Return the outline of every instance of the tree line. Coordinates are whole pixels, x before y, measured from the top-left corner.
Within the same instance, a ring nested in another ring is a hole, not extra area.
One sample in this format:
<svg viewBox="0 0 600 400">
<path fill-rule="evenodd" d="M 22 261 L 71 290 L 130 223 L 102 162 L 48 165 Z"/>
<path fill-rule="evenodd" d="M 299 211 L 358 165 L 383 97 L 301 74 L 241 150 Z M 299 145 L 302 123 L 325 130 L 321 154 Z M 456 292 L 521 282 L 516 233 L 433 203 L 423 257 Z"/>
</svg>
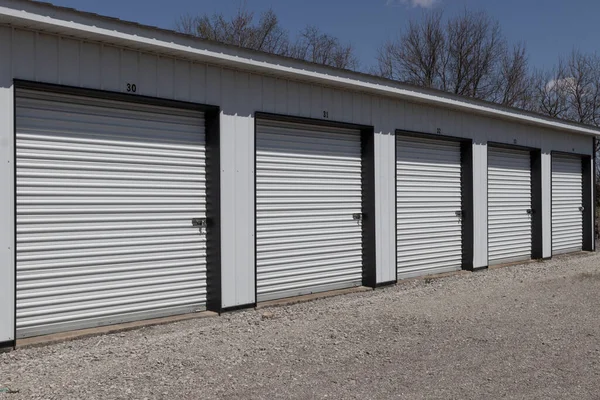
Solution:
<svg viewBox="0 0 600 400">
<path fill-rule="evenodd" d="M 552 68 L 543 69 L 531 67 L 526 46 L 522 43 L 509 43 L 503 34 L 499 22 L 484 12 L 465 11 L 458 15 L 446 18 L 442 10 L 429 10 L 400 29 L 396 37 L 382 44 L 373 65 L 361 65 L 352 45 L 309 25 L 294 35 L 284 28 L 273 10 L 266 11 L 257 16 L 242 4 L 234 15 L 228 19 L 223 14 L 182 16 L 175 24 L 178 31 L 206 39 L 349 70 L 359 70 L 383 77 L 419 86 L 437 89 L 563 119 L 600 127 L 600 58 L 596 53 L 589 54 L 576 50 L 560 57 Z M 600 142 L 596 142 L 596 152 L 600 153 Z"/>
<path fill-rule="evenodd" d="M 231 19 L 221 14 L 195 16 L 191 15 L 183 15 L 176 23 L 176 29 L 182 33 L 189 34 L 205 39 L 303 60 L 344 69 L 358 70 L 359 62 L 352 45 L 342 43 L 338 38 L 323 32 L 315 26 L 308 25 L 293 38 L 287 30 L 282 27 L 277 16 L 272 9 L 264 12 L 257 19 L 253 13 L 241 5 Z"/>
</svg>

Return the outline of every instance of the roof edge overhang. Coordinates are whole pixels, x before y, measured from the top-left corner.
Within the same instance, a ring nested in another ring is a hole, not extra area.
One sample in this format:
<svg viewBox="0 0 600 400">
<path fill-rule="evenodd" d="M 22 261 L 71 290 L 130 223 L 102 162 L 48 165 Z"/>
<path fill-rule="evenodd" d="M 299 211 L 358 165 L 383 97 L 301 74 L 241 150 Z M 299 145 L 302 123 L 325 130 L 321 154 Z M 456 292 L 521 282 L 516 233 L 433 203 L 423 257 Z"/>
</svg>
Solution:
<svg viewBox="0 0 600 400">
<path fill-rule="evenodd" d="M 141 25 L 120 20 L 28 0 L 0 0 L 0 23 L 22 28 L 36 30 L 145 51 L 257 73 L 357 91 L 450 109 L 469 112 L 494 118 L 498 118 L 560 131 L 587 135 L 600 136 L 600 128 L 566 121 L 492 103 L 451 94 L 440 91 L 415 87 L 398 82 L 362 73 L 328 67 L 289 58 L 203 40 L 163 29 Z"/>
</svg>

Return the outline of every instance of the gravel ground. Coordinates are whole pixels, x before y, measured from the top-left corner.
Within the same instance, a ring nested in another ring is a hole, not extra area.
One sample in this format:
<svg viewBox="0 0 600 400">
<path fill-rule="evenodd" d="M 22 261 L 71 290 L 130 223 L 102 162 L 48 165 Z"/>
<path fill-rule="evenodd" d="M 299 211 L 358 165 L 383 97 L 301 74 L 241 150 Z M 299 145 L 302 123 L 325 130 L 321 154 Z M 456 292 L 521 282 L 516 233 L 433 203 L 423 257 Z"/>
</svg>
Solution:
<svg viewBox="0 0 600 400">
<path fill-rule="evenodd" d="M 445 399 L 548 398 L 599 399 L 600 393 L 600 254 L 584 254 L 559 258 L 543 263 L 534 263 L 433 280 L 424 279 L 366 293 L 358 293 L 289 306 L 233 313 L 214 318 L 194 320 L 0 354 L 0 387 L 20 391 L 15 394 L 0 394 L 0 399 L 214 399 L 269 399 L 288 398 L 307 399 L 370 398 Z"/>
</svg>

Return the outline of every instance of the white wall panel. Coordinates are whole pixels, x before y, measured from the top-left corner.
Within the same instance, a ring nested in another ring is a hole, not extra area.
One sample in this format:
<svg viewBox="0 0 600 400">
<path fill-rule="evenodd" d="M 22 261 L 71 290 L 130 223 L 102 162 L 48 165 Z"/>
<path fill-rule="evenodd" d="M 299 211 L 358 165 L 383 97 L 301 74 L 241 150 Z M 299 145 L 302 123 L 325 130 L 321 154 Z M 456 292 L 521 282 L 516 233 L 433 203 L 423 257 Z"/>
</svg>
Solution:
<svg viewBox="0 0 600 400">
<path fill-rule="evenodd" d="M 14 78 L 20 79 L 35 80 L 35 70 L 40 68 L 40 64 L 41 66 L 44 60 L 35 58 L 35 42 L 36 36 L 34 32 L 28 31 L 13 30 L 12 42 L 12 52 L 9 56 L 8 60 L 12 60 L 12 71 Z M 37 35 L 38 39 L 41 35 Z"/>
<path fill-rule="evenodd" d="M 542 206 L 542 227 L 543 235 L 542 239 L 543 245 L 543 252 L 542 254 L 543 258 L 550 258 L 552 255 L 552 249 L 551 216 L 551 154 L 549 153 L 542 152 L 541 158 L 542 162 Z"/>
<path fill-rule="evenodd" d="M 475 269 L 488 266 L 488 250 L 487 245 L 488 241 L 487 222 L 487 189 L 488 185 L 487 180 L 487 144 L 478 143 L 474 143 L 473 148 L 473 219 L 474 228 L 473 267 Z"/>
<path fill-rule="evenodd" d="M 157 76 L 157 82 L 158 88 L 157 93 L 157 97 L 167 98 L 170 99 L 174 98 L 174 60 L 170 58 L 163 57 L 159 57 L 157 67 L 158 65 Z"/>
<path fill-rule="evenodd" d="M 137 91 L 137 82 L 139 74 L 139 53 L 134 51 L 126 50 L 122 50 L 120 60 L 121 58 L 120 85 L 125 89 L 127 84 L 136 85 L 136 93 Z"/>
<path fill-rule="evenodd" d="M 312 95 L 311 86 L 307 84 L 299 84 L 299 97 L 300 109 L 297 115 L 301 117 L 307 117 L 307 118 L 311 116 L 311 107 L 308 105 L 311 104 L 311 97 Z"/>
<path fill-rule="evenodd" d="M 1 189 L 0 194 L 0 234 L 0 342 L 14 340 L 14 287 L 15 283 L 14 246 L 15 242 L 14 219 L 14 146 L 13 123 L 13 98 L 11 56 L 11 28 L 0 27 L 0 185 Z"/>
<path fill-rule="evenodd" d="M 342 117 L 344 121 L 349 121 L 353 122 L 354 121 L 353 112 L 353 102 L 354 98 L 351 92 L 339 92 L 342 93 L 341 99 L 342 103 Z"/>
<path fill-rule="evenodd" d="M 139 62 L 143 67 L 139 69 L 138 75 L 134 82 L 137 84 L 137 94 L 154 97 L 157 97 L 158 73 L 158 58 L 156 55 L 140 54 Z"/>
<path fill-rule="evenodd" d="M 221 105 L 222 99 L 221 73 L 221 69 L 217 67 L 213 66 L 207 66 L 206 77 L 206 100 L 207 104 L 214 105 Z"/>
<path fill-rule="evenodd" d="M 101 85 L 100 89 L 110 91 L 122 92 L 123 89 L 120 84 L 121 66 L 120 60 L 121 52 L 119 48 L 104 45 L 102 46 L 101 61 Z"/>
<path fill-rule="evenodd" d="M 59 65 L 59 77 L 60 83 L 65 85 L 76 86 L 80 85 L 80 43 L 82 42 L 76 40 L 61 38 L 59 42 L 59 55 L 58 59 Z"/>
<path fill-rule="evenodd" d="M 288 114 L 288 103 L 287 80 L 281 79 L 275 79 L 275 112 L 281 114 Z"/>
<path fill-rule="evenodd" d="M 376 133 L 374 138 L 375 150 L 375 186 L 376 196 L 375 200 L 376 236 L 376 253 L 377 271 L 376 275 L 377 283 L 391 282 L 396 280 L 396 238 L 395 218 L 390 218 L 396 214 L 395 179 L 395 135 L 392 131 Z"/>
<path fill-rule="evenodd" d="M 276 109 L 276 80 L 271 77 L 261 77 L 262 85 L 262 94 L 261 103 L 262 111 L 271 113 L 275 113 Z"/>
<path fill-rule="evenodd" d="M 365 124 L 373 123 L 375 127 L 374 147 L 375 169 L 375 181 L 376 257 L 377 266 L 376 283 L 384 283 L 396 281 L 396 237 L 395 233 L 396 213 L 395 179 L 396 155 L 395 126 L 391 123 L 395 114 L 395 103 L 387 99 L 377 99 L 362 95 L 361 116 L 369 115 L 371 121 Z"/>
<path fill-rule="evenodd" d="M 189 101 L 190 97 L 190 83 L 191 81 L 190 76 L 190 72 L 191 66 L 189 62 L 180 60 L 175 60 L 174 69 L 174 99 L 181 101 Z"/>
<path fill-rule="evenodd" d="M 255 303 L 255 284 L 254 273 L 255 269 L 254 212 L 254 133 L 253 102 L 249 101 L 248 82 L 249 76 L 243 73 L 239 75 L 235 71 L 224 69 L 220 72 L 223 93 L 231 94 L 235 92 L 236 96 L 225 96 L 221 105 L 221 206 L 222 210 L 221 229 L 222 251 L 222 306 L 226 308 Z"/>
<path fill-rule="evenodd" d="M 190 81 L 187 83 L 189 84 L 190 96 L 189 101 L 202 104 L 206 103 L 206 66 L 199 64 L 192 64 L 190 72 Z"/>
<path fill-rule="evenodd" d="M 287 104 L 287 110 L 288 114 L 297 116 L 300 115 L 301 105 L 300 101 L 299 86 L 299 82 L 289 81 L 287 84 L 287 96 L 286 100 Z"/>
<path fill-rule="evenodd" d="M 58 37 L 54 36 L 44 35 L 37 35 L 35 60 L 46 60 L 48 68 L 42 69 L 38 69 L 36 72 L 36 79 L 43 81 L 56 81 L 58 77 Z"/>
<path fill-rule="evenodd" d="M 101 46 L 95 43 L 82 42 L 81 44 L 80 51 L 86 56 L 81 59 L 80 70 L 80 81 L 82 82 L 82 86 L 92 88 L 98 88 L 101 84 L 101 73 L 100 69 L 101 61 Z"/>
<path fill-rule="evenodd" d="M 323 111 L 325 111 L 323 105 L 323 96 L 322 94 L 323 88 L 315 85 L 311 85 L 311 93 L 310 108 L 311 112 L 310 117 L 315 118 L 323 118 Z"/>
</svg>

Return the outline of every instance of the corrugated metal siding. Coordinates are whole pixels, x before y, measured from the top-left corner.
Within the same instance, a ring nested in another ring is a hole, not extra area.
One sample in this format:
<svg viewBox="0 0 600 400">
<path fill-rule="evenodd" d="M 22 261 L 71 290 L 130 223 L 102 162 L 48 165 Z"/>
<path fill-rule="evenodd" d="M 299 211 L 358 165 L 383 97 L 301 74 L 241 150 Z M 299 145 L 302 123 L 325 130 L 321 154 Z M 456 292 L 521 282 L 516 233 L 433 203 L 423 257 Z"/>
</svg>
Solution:
<svg viewBox="0 0 600 400">
<path fill-rule="evenodd" d="M 543 149 L 544 157 L 552 151 L 558 151 L 591 154 L 591 138 L 502 120 L 493 120 L 480 115 L 372 95 L 360 92 L 327 88 L 318 84 L 251 73 L 210 64 L 192 62 L 186 59 L 86 40 L 0 25 L 0 141 L 7 146 L 0 146 L 0 176 L 7 184 L 0 193 L 0 207 L 8 212 L 0 213 L 0 221 L 5 228 L 0 233 L 0 316 L 9 323 L 0 323 L 0 337 L 5 337 L 5 331 L 12 335 L 14 268 L 14 235 L 12 231 L 14 191 L 12 187 L 13 178 L 13 78 L 126 93 L 126 83 L 135 83 L 140 95 L 221 106 L 221 234 L 223 307 L 232 307 L 255 302 L 254 225 L 254 112 L 261 111 L 321 119 L 326 109 L 332 120 L 374 126 L 376 146 L 375 186 L 376 190 L 377 264 L 378 282 L 386 282 L 394 278 L 396 270 L 396 243 L 394 231 L 396 222 L 394 130 L 401 129 L 434 134 L 440 128 L 445 134 L 473 139 L 474 205 L 474 267 L 487 266 L 487 141 L 512 144 L 516 139 L 520 145 Z M 545 256 L 550 256 L 550 196 L 550 157 L 543 167 L 544 207 L 543 221 Z"/>
<path fill-rule="evenodd" d="M 583 203 L 583 167 L 581 158 L 556 155 L 552 155 L 552 254 L 558 254 L 582 250 L 583 240 L 583 215 L 582 211 Z"/>
<path fill-rule="evenodd" d="M 257 283 L 258 302 L 267 300 L 360 285 L 362 281 L 362 231 L 360 223 L 353 219 L 353 214 L 362 213 L 361 154 L 360 131 L 267 121 L 258 121 L 256 134 L 257 208 Z"/>
<path fill-rule="evenodd" d="M 206 255 L 205 234 L 192 225 L 192 218 L 206 217 L 205 141 L 204 121 L 201 113 L 75 97 L 20 91 L 16 100 L 17 199 L 17 335 L 21 337 L 204 309 L 206 299 Z"/>
<path fill-rule="evenodd" d="M 430 273 L 436 273 L 462 269 L 462 228 L 460 212 L 462 211 L 461 186 L 461 159 L 460 144 L 456 142 L 399 137 L 397 143 L 397 253 L 398 277 L 403 278 Z"/>
<path fill-rule="evenodd" d="M 489 264 L 530 259 L 532 252 L 532 218 L 528 211 L 532 209 L 531 172 L 531 154 L 527 151 L 523 151 L 490 147 L 488 151 L 488 244 Z"/>
</svg>

